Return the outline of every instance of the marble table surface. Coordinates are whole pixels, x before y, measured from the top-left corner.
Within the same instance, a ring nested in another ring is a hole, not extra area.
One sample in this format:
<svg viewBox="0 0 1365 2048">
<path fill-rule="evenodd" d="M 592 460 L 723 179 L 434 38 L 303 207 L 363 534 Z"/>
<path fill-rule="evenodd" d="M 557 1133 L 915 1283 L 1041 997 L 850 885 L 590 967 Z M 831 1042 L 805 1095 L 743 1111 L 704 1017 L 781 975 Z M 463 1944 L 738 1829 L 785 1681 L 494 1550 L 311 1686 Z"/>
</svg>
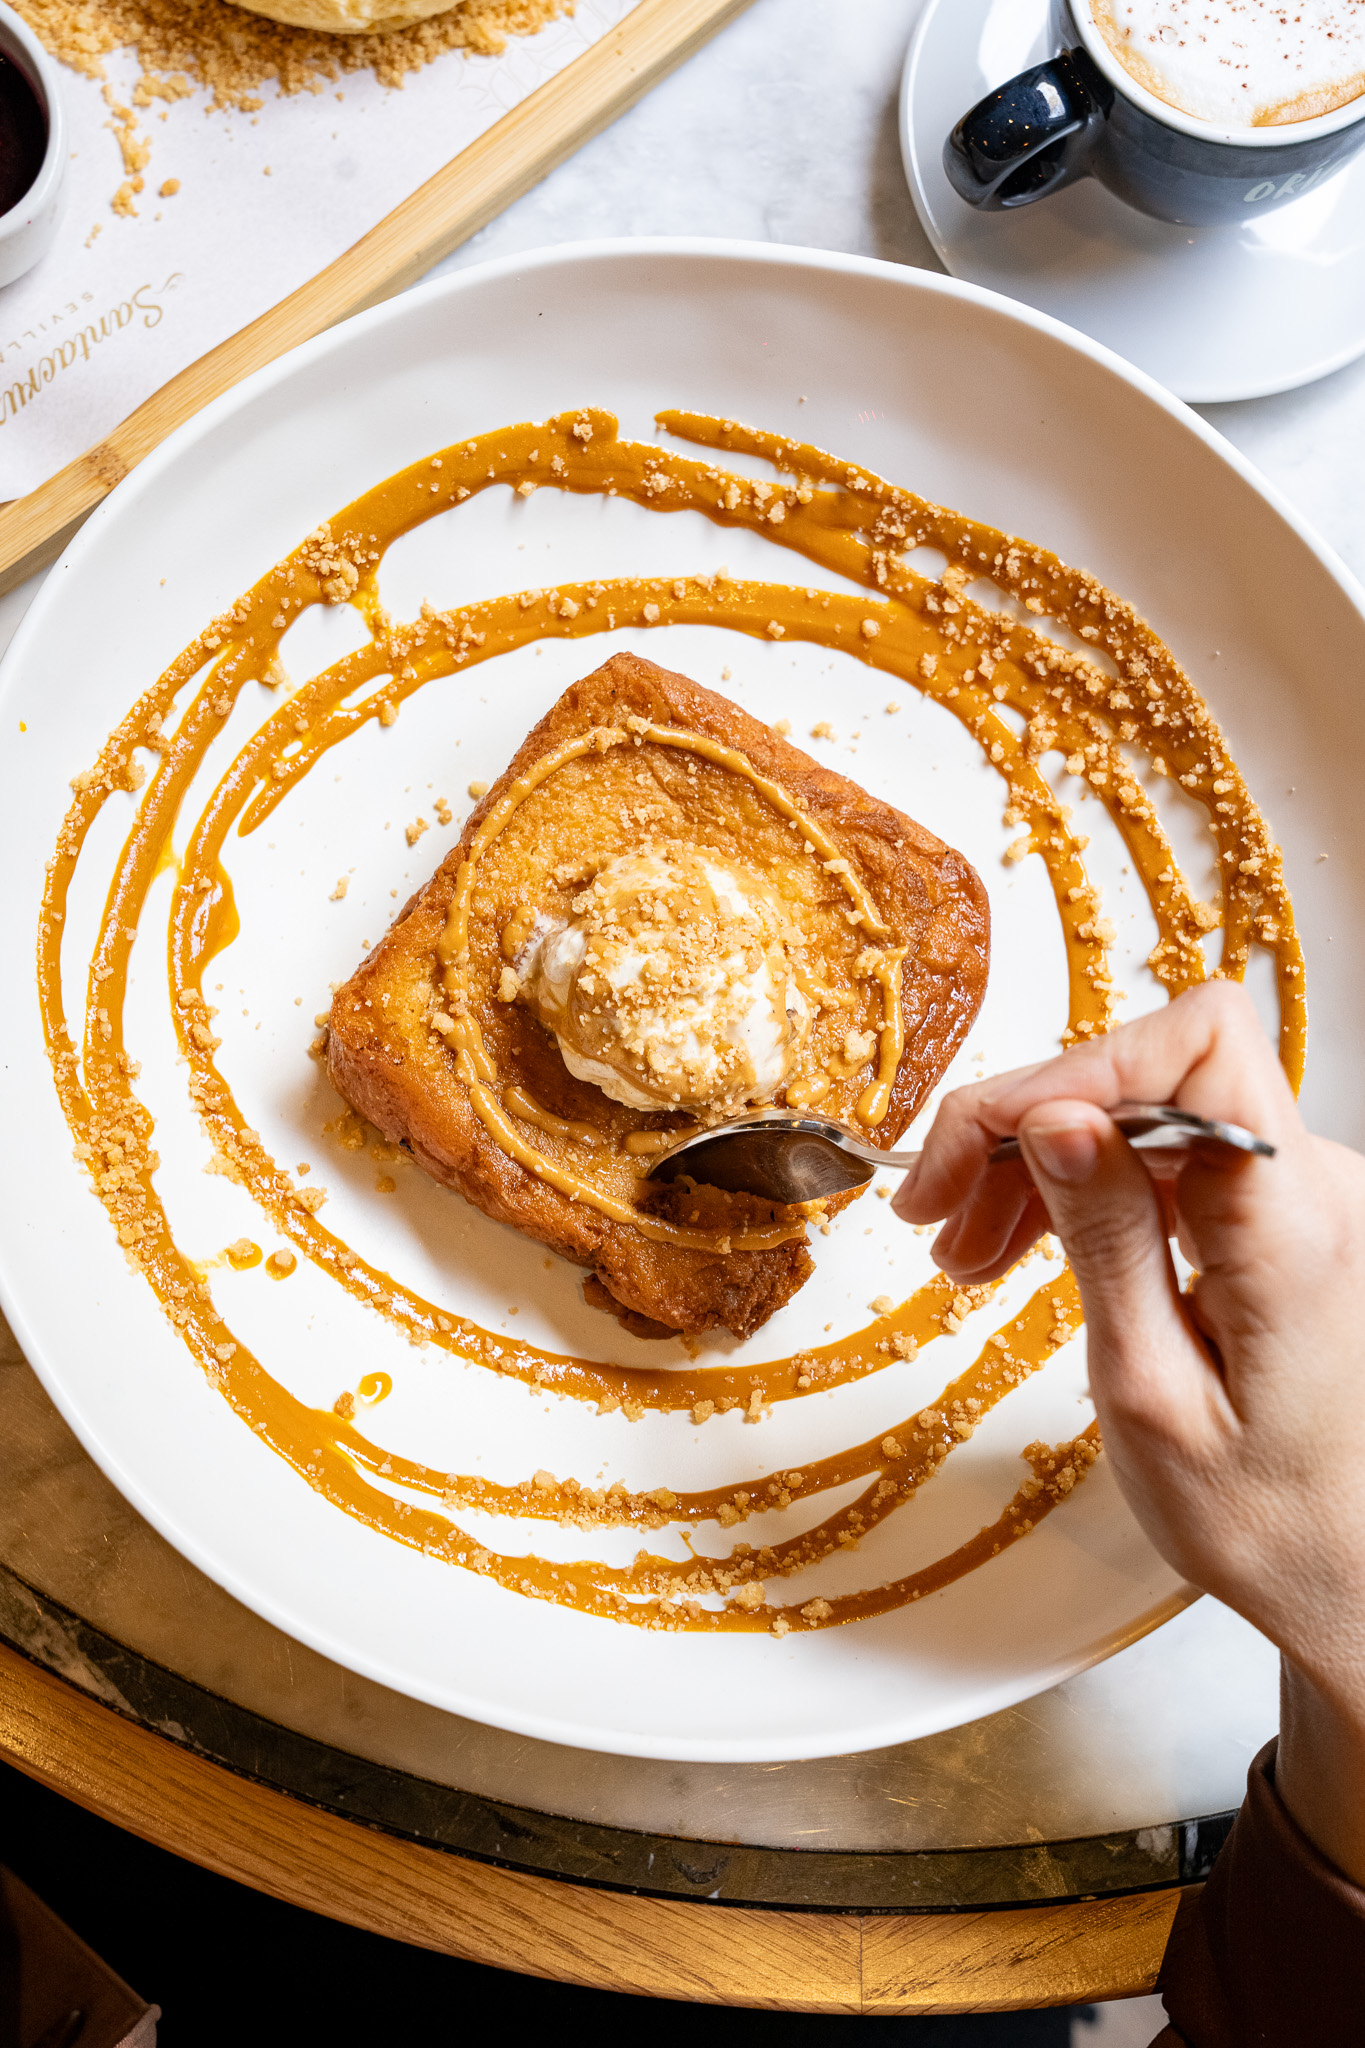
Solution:
<svg viewBox="0 0 1365 2048">
<path fill-rule="evenodd" d="M 884 1863 L 929 1855 L 934 1868 L 910 1873 L 824 1870 L 825 1885 L 853 1885 L 869 1908 L 931 1884 L 953 1904 L 1136 1888 L 1200 1874 L 1222 1831 L 1183 1826 L 1239 1805 L 1249 1762 L 1275 1725 L 1276 1662 L 1266 1643 L 1226 1608 L 1201 1600 L 1144 1640 L 1050 1692 L 955 1730 L 876 1752 L 782 1764 L 679 1764 L 610 1756 L 532 1740 L 447 1714 L 345 1670 L 261 1620 L 201 1574 L 134 1512 L 71 1436 L 0 1317 L 0 1637 L 110 1706 L 194 1748 L 301 1795 L 332 1803 L 339 1771 L 350 1788 L 342 1808 L 388 1826 L 417 1799 L 420 1835 L 479 1852 L 489 1816 L 471 1811 L 480 1802 L 521 1809 L 523 1825 L 550 1814 L 581 1826 L 513 1859 L 581 1876 L 584 1844 L 603 1830 L 803 1852 L 804 1883 L 815 1884 L 819 1851 Z M 780 1869 L 748 1873 L 749 1898 L 814 1904 L 771 1889 L 791 1881 Z M 1059 1844 L 1071 1850 L 1005 1859 L 944 1855 Z M 618 1874 L 631 1844 L 602 1842 Z M 453 1806 L 441 1791 L 472 1795 Z"/>
<path fill-rule="evenodd" d="M 581 1755 L 473 1728 L 352 1678 L 265 1627 L 203 1581 L 133 1516 L 66 1434 L 10 1341 L 0 1355 L 0 1400 L 8 1417 L 24 1416 L 22 1456 L 12 1448 L 0 1564 L 120 1638 L 141 1632 L 143 1654 L 170 1659 L 199 1683 L 355 1754 L 543 1810 L 670 1832 L 786 1844 L 876 1849 L 1027 1841 L 1160 1825 L 1237 1805 L 1250 1756 L 1276 1725 L 1276 1662 L 1271 1648 L 1233 1614 L 1204 1599 L 1144 1642 L 1048 1695 L 972 1728 L 875 1756 L 762 1771 L 667 1766 Z M 596 236 L 678 234 L 744 238 L 851 251 L 934 269 L 901 173 L 894 112 L 901 64 L 922 0 L 754 0 L 752 8 L 627 115 L 439 267 L 442 272 L 532 247 Z M 1206 409 L 1205 416 L 1269 476 L 1358 573 L 1364 575 L 1365 361 L 1311 387 L 1276 398 Z M 8 642 L 39 579 L 0 598 L 0 649 Z M 60 1498 L 75 1516 L 57 1541 L 50 1512 Z"/>
</svg>

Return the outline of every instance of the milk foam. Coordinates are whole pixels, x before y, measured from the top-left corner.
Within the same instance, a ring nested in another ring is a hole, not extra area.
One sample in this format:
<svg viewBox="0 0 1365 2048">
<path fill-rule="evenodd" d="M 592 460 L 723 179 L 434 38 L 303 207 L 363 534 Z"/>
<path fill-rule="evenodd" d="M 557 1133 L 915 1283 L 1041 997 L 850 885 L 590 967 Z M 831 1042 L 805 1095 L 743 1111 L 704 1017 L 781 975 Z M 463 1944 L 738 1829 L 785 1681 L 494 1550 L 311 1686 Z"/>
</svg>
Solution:
<svg viewBox="0 0 1365 2048">
<path fill-rule="evenodd" d="M 1139 84 L 1182 112 L 1221 127 L 1276 125 L 1315 118 L 1365 93 L 1365 0 L 1082 0 L 1117 59 Z"/>
</svg>

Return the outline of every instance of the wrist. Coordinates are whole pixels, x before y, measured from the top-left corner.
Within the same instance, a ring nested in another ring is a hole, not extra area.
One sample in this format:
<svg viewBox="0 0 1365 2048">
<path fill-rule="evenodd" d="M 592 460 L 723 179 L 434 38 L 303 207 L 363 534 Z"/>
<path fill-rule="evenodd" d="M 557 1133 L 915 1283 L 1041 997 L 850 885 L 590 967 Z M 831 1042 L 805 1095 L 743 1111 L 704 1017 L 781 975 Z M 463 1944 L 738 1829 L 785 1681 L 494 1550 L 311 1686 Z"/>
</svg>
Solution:
<svg viewBox="0 0 1365 2048">
<path fill-rule="evenodd" d="M 1292 1818 L 1323 1855 L 1357 1886 L 1365 1887 L 1365 1698 L 1341 1697 L 1312 1678 L 1286 1655 L 1281 1663 L 1281 1730 L 1275 1769 L 1276 1790 Z"/>
</svg>

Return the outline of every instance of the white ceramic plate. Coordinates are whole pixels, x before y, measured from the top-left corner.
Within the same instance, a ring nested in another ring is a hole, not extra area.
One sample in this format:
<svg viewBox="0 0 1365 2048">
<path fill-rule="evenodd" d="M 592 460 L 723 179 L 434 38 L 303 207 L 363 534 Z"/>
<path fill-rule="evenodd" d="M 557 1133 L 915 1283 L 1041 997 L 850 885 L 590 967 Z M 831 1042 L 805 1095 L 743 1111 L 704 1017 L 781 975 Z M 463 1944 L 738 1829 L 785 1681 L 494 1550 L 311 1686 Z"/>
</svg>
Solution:
<svg viewBox="0 0 1365 2048">
<path fill-rule="evenodd" d="M 259 1613 L 346 1666 L 456 1712 L 558 1742 L 668 1758 L 780 1759 L 886 1745 L 1000 1708 L 1115 1650 L 1172 1612 L 1186 1595 L 1128 1517 L 1105 1464 L 1025 1542 L 937 1596 L 871 1622 L 786 1638 L 645 1633 L 526 1600 L 373 1535 L 316 1495 L 232 1416 L 129 1270 L 72 1154 L 40 1040 L 31 969 L 42 872 L 79 771 L 129 704 L 215 612 L 359 490 L 446 441 L 587 402 L 609 406 L 641 437 L 662 405 L 697 407 L 792 432 L 1086 564 L 1147 612 L 1206 691 L 1283 840 L 1308 946 L 1314 1033 L 1308 1101 L 1320 1124 L 1356 1135 L 1355 1034 L 1363 998 L 1350 934 L 1362 861 L 1353 680 L 1365 669 L 1365 625 L 1350 581 L 1231 449 L 1139 373 L 1047 319 L 958 282 L 854 258 L 746 245 L 606 242 L 468 270 L 347 323 L 248 381 L 171 438 L 97 511 L 34 602 L 0 674 L 6 757 L 0 776 L 0 939 L 11 980 L 1 1028 L 9 1163 L 0 1194 L 0 1256 L 6 1305 L 24 1347 L 85 1446 L 136 1507 L 203 1569 Z M 251 840 L 230 842 L 243 935 L 215 964 L 224 1073 L 277 1159 L 308 1161 L 332 1193 L 324 1219 L 378 1262 L 487 1326 L 605 1359 L 685 1363 L 669 1346 L 644 1349 L 581 1303 L 574 1273 L 409 1171 L 393 1196 L 375 1192 L 373 1164 L 320 1135 L 338 1106 L 306 1050 L 314 1013 L 456 836 L 470 778 L 491 779 L 560 688 L 615 647 L 632 646 L 728 690 L 765 718 L 832 719 L 840 739 L 811 747 L 963 848 L 989 884 L 996 923 L 991 989 L 954 1080 L 1050 1051 L 1065 1015 L 1057 916 L 1037 862 L 1003 866 L 1002 786 L 954 721 L 918 698 L 886 716 L 887 683 L 847 658 L 672 626 L 529 650 L 422 692 L 390 731 L 366 724 Z M 1017 1289 L 920 1353 L 854 1386 L 780 1405 L 770 1421 L 604 1418 L 409 1345 L 305 1265 L 287 1285 L 216 1270 L 215 1299 L 271 1369 L 301 1398 L 323 1403 L 376 1367 L 395 1383 L 365 1425 L 386 1446 L 511 1480 L 542 1467 L 641 1486 L 735 1484 L 887 1429 L 937 1394 L 1021 1298 Z M 729 566 L 807 584 L 806 563 L 761 539 L 626 505 L 495 490 L 430 524 L 390 554 L 383 591 L 393 611 L 591 574 Z M 1073 1436 L 1089 1416 L 1080 1339 L 999 1408 L 928 1489 L 840 1568 L 872 1583 L 941 1553 L 998 1514 L 1020 1479 L 1024 1442 Z M 134 958 L 128 1027 L 163 1162 L 158 1182 L 182 1246 L 205 1257 L 244 1234 L 273 1244 L 242 1189 L 211 1175 L 166 1024 L 163 892 L 150 901 Z M 872 1296 L 906 1293 L 929 1273 L 927 1247 L 869 1197 L 816 1244 L 818 1276 L 740 1355 L 765 1359 L 866 1323 Z M 1161 1000 L 1142 965 L 1151 930 L 1099 819 L 1090 857 L 1115 917 L 1130 1014 Z M 82 864 L 68 943 L 77 961 L 134 806 L 107 805 Z M 304 614 L 284 652 L 297 677 L 359 637 L 345 609 Z M 443 793 L 457 817 L 408 849 L 402 825 Z M 566 1555 L 581 1538 L 530 1524 L 527 1544 Z M 629 1557 L 638 1539 L 609 1535 L 595 1553 Z M 236 711 L 235 739 L 277 699 Z M 1195 834 L 1186 856 L 1196 880 L 1208 852 Z M 800 1602 L 820 1587 L 791 1582 L 772 1592 Z"/>
<path fill-rule="evenodd" d="M 943 142 L 959 118 L 986 93 L 1054 52 L 1047 42 L 1048 0 L 928 0 L 907 56 L 900 103 L 901 144 L 906 174 L 923 228 L 949 271 L 1066 320 L 1127 357 L 1189 402 L 1202 404 L 1259 397 L 1309 383 L 1356 359 L 1365 345 L 1365 155 L 1303 199 L 1240 225 L 1192 228 L 1149 219 L 1088 178 L 1047 201 L 1005 213 L 978 213 L 952 190 L 942 166 Z"/>
</svg>

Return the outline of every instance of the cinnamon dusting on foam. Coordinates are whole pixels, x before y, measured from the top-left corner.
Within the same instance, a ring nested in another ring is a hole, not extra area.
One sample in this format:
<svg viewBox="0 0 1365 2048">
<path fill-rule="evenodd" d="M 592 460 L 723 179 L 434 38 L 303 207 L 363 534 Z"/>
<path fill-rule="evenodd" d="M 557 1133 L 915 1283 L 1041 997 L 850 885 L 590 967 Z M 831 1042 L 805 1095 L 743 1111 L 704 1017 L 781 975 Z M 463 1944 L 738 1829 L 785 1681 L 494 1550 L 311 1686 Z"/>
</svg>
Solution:
<svg viewBox="0 0 1365 2048">
<path fill-rule="evenodd" d="M 370 643 L 310 680 L 236 754 L 189 835 L 172 904 L 169 989 L 192 1099 L 222 1170 L 240 1181 L 283 1239 L 417 1342 L 631 1418 L 650 1410 L 760 1417 L 771 1403 L 841 1386 L 960 1331 L 993 1290 L 958 1290 L 942 1276 L 853 1336 L 756 1368 L 650 1372 L 549 1353 L 451 1316 L 352 1252 L 321 1220 L 326 1188 L 296 1183 L 247 1126 L 220 1071 L 202 973 L 239 929 L 222 850 L 228 831 L 255 831 L 329 750 L 372 720 L 391 725 L 412 692 L 517 646 L 634 624 L 704 623 L 843 649 L 941 703 L 972 733 L 1007 785 L 1007 818 L 1046 865 L 1067 946 L 1071 1041 L 1104 1031 L 1114 1019 L 1108 924 L 1081 862 L 1085 842 L 1041 771 L 1054 751 L 1111 815 L 1151 902 L 1159 934 L 1149 965 L 1171 995 L 1205 976 L 1204 936 L 1222 922 L 1220 973 L 1241 978 L 1254 944 L 1273 956 L 1281 1005 L 1281 1058 L 1297 1086 L 1306 1030 L 1302 958 L 1277 851 L 1211 716 L 1168 650 L 1123 601 L 1049 553 L 942 509 L 806 445 L 693 414 L 660 415 L 673 436 L 774 464 L 776 484 L 617 437 L 611 415 L 591 410 L 455 445 L 387 480 L 336 517 L 209 626 L 123 720 L 75 791 L 48 873 L 38 942 L 39 996 L 56 1086 L 81 1158 L 124 1246 L 211 1382 L 259 1435 L 336 1506 L 393 1538 L 531 1596 L 651 1627 L 788 1631 L 829 1626 L 910 1602 L 987 1561 L 1063 1501 L 1099 1452 L 1094 1426 L 1069 1445 L 1026 1447 L 1031 1472 L 997 1521 L 948 1557 L 891 1584 L 769 1608 L 764 1587 L 850 1546 L 919 1490 L 992 1408 L 1075 1333 L 1081 1314 L 1070 1274 L 1048 1280 L 937 1399 L 885 1435 L 802 1469 L 705 1494 L 593 1488 L 543 1472 L 510 1487 L 405 1461 L 370 1444 L 346 1415 L 306 1407 L 274 1380 L 216 1312 L 209 1280 L 176 1245 L 154 1184 L 153 1127 L 123 1043 L 123 1005 L 136 924 L 186 790 L 241 692 L 255 679 L 272 684 L 280 635 L 307 604 L 351 601 L 370 624 Z M 377 604 L 375 570 L 393 539 L 494 483 L 616 493 L 649 508 L 698 510 L 719 523 L 745 526 L 877 594 L 876 634 L 865 632 L 868 599 L 731 578 L 622 579 L 512 595 L 395 625 Z M 737 1527 L 749 1517 L 861 1478 L 858 1498 L 792 1540 L 679 1563 L 643 1552 L 629 1568 L 499 1554 L 390 1486 L 453 1508 L 601 1525 Z M 141 748 L 158 756 L 114 874 L 90 970 L 80 1050 L 62 1010 L 61 940 L 69 892 L 88 832 L 113 794 L 142 786 Z M 1139 750 L 1204 806 L 1220 854 L 1221 905 L 1194 900 L 1127 750 Z M 470 1018 L 447 1017 L 472 1090 L 530 1153 L 513 1120 L 549 1147 L 582 1146 L 581 1133 L 548 1130 L 532 1102 L 504 1097 Z M 949 564 L 937 582 L 910 571 L 903 558 L 919 546 L 942 549 Z M 1095 651 L 1077 656 L 1046 637 L 1054 618 Z M 174 731 L 166 729 L 177 693 L 205 671 Z M 659 728 L 650 743 L 688 747 L 699 737 Z M 1002 608 L 1001 591 L 1041 621 L 1023 625 Z M 900 977 L 876 970 L 888 1016 Z"/>
<path fill-rule="evenodd" d="M 1083 0 L 1116 59 L 1143 88 L 1186 114 L 1224 128 L 1285 126 L 1315 119 L 1351 102 L 1365 92 L 1365 13 L 1357 0 L 1297 0 L 1291 9 L 1278 0 Z"/>
</svg>

